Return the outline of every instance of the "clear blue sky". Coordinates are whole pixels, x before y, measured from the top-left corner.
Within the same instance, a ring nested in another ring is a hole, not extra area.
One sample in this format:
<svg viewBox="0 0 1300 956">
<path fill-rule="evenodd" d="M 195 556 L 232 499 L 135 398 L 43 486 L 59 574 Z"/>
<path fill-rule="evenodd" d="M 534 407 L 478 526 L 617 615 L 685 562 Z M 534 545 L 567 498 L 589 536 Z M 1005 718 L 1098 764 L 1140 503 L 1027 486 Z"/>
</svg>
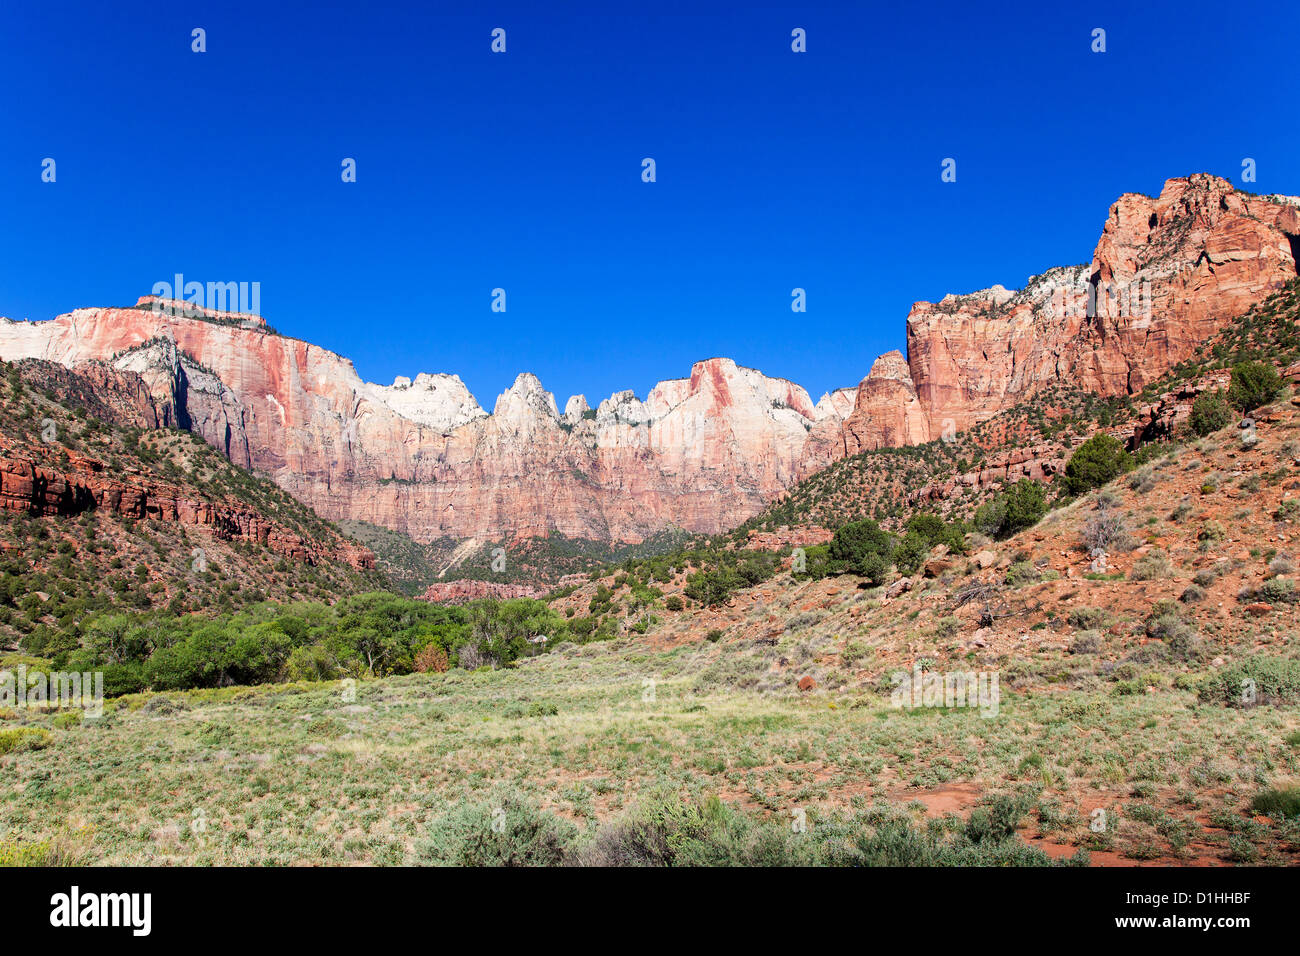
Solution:
<svg viewBox="0 0 1300 956">
<path fill-rule="evenodd" d="M 261 281 L 263 314 L 280 330 L 346 354 L 372 382 L 424 371 L 458 372 L 486 407 L 520 370 L 534 371 L 561 402 L 577 391 L 591 399 L 687 374 L 692 361 L 719 354 L 821 391 L 858 382 L 879 352 L 904 347 L 904 319 L 911 302 L 1000 283 L 1013 288 L 1049 266 L 1088 261 L 1110 203 L 1123 191 L 1157 192 L 1165 178 L 1205 170 L 1239 180 L 1244 156 L 1259 164 L 1253 192 L 1300 192 L 1299 4 L 1269 3 L 905 4 L 648 3 L 202 3 L 77 0 L 65 4 L 7 3 L 0 20 L 0 314 L 43 319 L 79 306 L 126 304 L 177 272 L 202 281 Z M 807 315 L 789 311 L 791 288 L 807 289 Z M 507 29 L 507 53 L 489 52 L 492 28 Z M 808 53 L 790 52 L 792 28 L 807 29 Z M 342 158 L 358 160 L 358 183 L 340 181 Z M 507 313 L 489 311 L 492 288 L 507 289 Z M 190 52 L 192 27 L 207 30 L 207 53 Z M 1092 28 L 1107 29 L 1107 53 L 1090 52 Z M 957 159 L 957 183 L 940 182 L 942 158 Z M 57 160 L 57 183 L 40 182 L 42 158 Z M 641 182 L 642 157 L 657 160 L 657 183 Z"/>
</svg>

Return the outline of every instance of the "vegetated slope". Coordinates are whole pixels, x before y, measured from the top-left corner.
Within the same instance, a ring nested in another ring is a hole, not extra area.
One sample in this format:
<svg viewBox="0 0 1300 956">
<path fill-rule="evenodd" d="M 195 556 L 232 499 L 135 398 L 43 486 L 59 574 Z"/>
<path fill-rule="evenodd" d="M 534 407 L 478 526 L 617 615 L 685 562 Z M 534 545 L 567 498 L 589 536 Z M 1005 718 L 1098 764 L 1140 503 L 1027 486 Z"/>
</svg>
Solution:
<svg viewBox="0 0 1300 956">
<path fill-rule="evenodd" d="M 377 565 L 402 593 L 415 596 L 423 593 L 431 584 L 478 580 L 494 585 L 520 585 L 538 593 L 562 584 L 572 575 L 591 573 L 632 558 L 668 553 L 699 537 L 674 529 L 664 530 L 636 544 L 612 545 L 608 542 L 568 537 L 555 531 L 545 536 L 492 540 L 442 538 L 426 544 L 415 541 L 406 535 L 363 522 L 344 522 L 339 527 L 375 552 Z"/>
<path fill-rule="evenodd" d="M 0 398 L 0 639 L 39 653 L 55 632 L 70 633 L 90 613 L 107 608 L 162 609 L 173 615 L 208 609 L 228 610 L 263 599 L 311 598 L 333 602 L 341 595 L 384 586 L 369 553 L 282 490 L 234 465 L 192 433 L 156 427 L 147 393 L 135 376 L 104 366 L 78 373 L 50 363 L 29 360 L 5 366 Z"/>
<path fill-rule="evenodd" d="M 852 573 L 812 580 L 774 566 L 754 569 L 754 584 L 671 611 L 668 600 L 685 595 L 683 569 L 653 558 L 554 598 L 557 616 L 594 599 L 613 604 L 644 600 L 645 631 L 581 645 L 572 638 L 501 668 L 456 668 L 360 682 L 352 698 L 336 683 L 308 683 L 134 696 L 118 699 L 101 726 L 26 713 L 8 726 L 25 733 L 5 760 L 17 787 L 0 811 L 13 851 L 106 863 L 597 863 L 1044 864 L 1056 861 L 1159 865 L 1296 864 L 1300 838 L 1294 779 L 1300 772 L 1300 611 L 1291 582 L 1299 540 L 1300 502 L 1300 408 L 1287 394 L 1255 414 L 1254 440 L 1244 441 L 1235 424 L 1152 460 L 1002 542 L 973 539 L 967 556 L 933 550 L 919 572 L 873 589 Z M 894 706 L 895 673 L 996 673 L 1000 692 L 991 705 Z M 76 785 L 104 761 L 178 745 L 193 751 L 191 762 L 156 761 L 135 785 Z M 38 782 L 54 766 L 70 788 L 64 809 L 88 826 L 72 830 L 53 818 Z M 194 774 L 201 779 L 207 838 L 172 823 L 192 819 Z M 501 843 L 474 840 L 499 806 L 508 819 Z M 743 565 L 761 556 L 720 549 L 698 559 Z M 330 799 L 339 779 L 361 778 L 343 806 Z M 285 800 L 304 801 L 304 813 L 284 814 Z M 1095 548 L 1104 532 L 1107 562 L 1098 566 Z M 153 815 L 144 827 L 135 808 L 143 802 Z M 458 627 L 458 608 L 435 627 Z"/>
<path fill-rule="evenodd" d="M 338 523 L 340 529 L 373 552 L 377 569 L 383 572 L 394 589 L 409 596 L 419 595 L 437 576 L 438 570 L 429 546 L 415 541 L 405 534 L 367 522 L 345 520 Z"/>
<path fill-rule="evenodd" d="M 625 618 L 654 621 L 634 646 L 697 658 L 696 687 L 778 700 L 800 692 L 838 707 L 888 700 L 900 674 L 998 674 L 1004 716 L 983 721 L 966 716 L 949 728 L 899 727 L 901 746 L 879 745 L 874 773 L 891 767 L 957 810 L 1000 788 L 1033 789 L 1035 805 L 1023 835 L 1059 855 L 1084 846 L 1116 861 L 1296 862 L 1300 825 L 1294 811 L 1255 811 L 1271 792 L 1286 794 L 1300 768 L 1300 589 L 1300 398 L 1287 394 L 1253 413 L 1254 428 L 1243 433 L 1235 426 L 1174 446 L 1108 485 L 1050 512 L 1042 522 L 999 543 L 972 535 L 967 555 L 936 548 L 917 572 L 872 589 L 854 573 L 816 579 L 784 571 L 709 603 L 691 601 L 682 576 L 654 584 L 663 594 L 639 605 L 645 589 L 633 574 L 593 582 L 552 602 L 566 613 L 593 600 L 626 607 Z M 842 764 L 807 768 L 810 774 L 853 777 Z M 1097 808 L 1104 811 L 1102 831 L 1092 829 Z"/>
<path fill-rule="evenodd" d="M 309 682 L 119 698 L 102 727 L 23 713 L 7 766 L 21 787 L 0 813 L 17 853 L 68 853 L 83 861 L 130 863 L 274 863 L 733 862 L 940 864 L 1077 862 L 1178 864 L 1295 863 L 1300 834 L 1292 780 L 1300 771 L 1300 663 L 1295 642 L 1300 613 L 1292 581 L 1299 533 L 1300 408 L 1285 394 L 1254 414 L 1253 441 L 1230 426 L 1154 458 L 1103 488 L 1055 509 L 1039 524 L 997 543 L 971 536 L 967 555 L 933 549 L 917 572 L 872 589 L 852 573 L 815 579 L 789 573 L 781 556 L 717 548 L 641 560 L 542 602 L 486 602 L 422 623 L 401 602 L 352 599 L 329 619 L 359 638 L 353 663 L 391 636 L 453 633 L 450 655 L 424 673 L 359 682 L 354 699 L 336 684 Z M 174 745 L 179 738 L 197 755 L 192 763 L 155 762 L 134 791 L 72 786 L 66 809 L 92 826 L 61 830 L 34 782 L 53 765 L 73 784 L 105 760 Z M 895 673 L 998 675 L 999 696 L 991 705 L 894 706 Z M 209 839 L 168 824 L 194 812 L 180 780 L 201 770 Z M 490 851 L 472 838 L 497 806 L 506 808 L 507 840 Z M 524 656 L 493 661 L 509 605 L 528 615 L 508 632 Z M 329 782 L 365 773 L 345 807 L 329 802 Z M 563 637 L 545 653 L 520 638 L 540 628 Z M 728 570 L 741 585 L 715 592 L 707 585 Z M 320 810 L 285 815 L 285 799 L 305 800 Z M 133 810 L 144 799 L 157 824 L 143 828 Z M 267 774 L 261 754 L 295 754 Z M 791 837 L 791 817 L 806 819 L 808 840 Z M 264 634 L 275 613 L 256 611 Z M 449 806 L 430 820 L 430 799 Z"/>
</svg>

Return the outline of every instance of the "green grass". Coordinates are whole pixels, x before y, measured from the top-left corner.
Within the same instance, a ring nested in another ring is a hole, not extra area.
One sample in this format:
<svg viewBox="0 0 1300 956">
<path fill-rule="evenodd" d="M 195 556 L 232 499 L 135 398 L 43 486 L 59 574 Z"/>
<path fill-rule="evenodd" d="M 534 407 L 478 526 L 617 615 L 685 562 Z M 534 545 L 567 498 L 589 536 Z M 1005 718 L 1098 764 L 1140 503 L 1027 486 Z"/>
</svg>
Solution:
<svg viewBox="0 0 1300 956">
<path fill-rule="evenodd" d="M 1062 844 L 1106 846 L 1130 858 L 1184 853 L 1201 838 L 1186 803 L 1190 799 L 1233 823 L 1234 847 L 1225 836 L 1203 838 L 1219 859 L 1291 862 L 1288 823 L 1246 829 L 1261 764 L 1278 776 L 1300 772 L 1300 756 L 1281 744 L 1299 728 L 1289 710 L 1206 707 L 1191 692 L 1169 689 L 1117 699 L 1097 690 L 1016 691 L 1007 672 L 998 718 L 959 708 L 896 710 L 873 688 L 805 695 L 769 680 L 767 654 L 735 642 L 699 642 L 660 652 L 623 640 L 561 649 L 510 669 L 411 675 L 358 683 L 303 683 L 128 696 L 109 703 L 104 717 L 53 730 L 56 716 L 23 712 L 3 733 L 44 747 L 13 746 L 2 759 L 8 787 L 0 801 L 0 832 L 24 834 L 23 847 L 55 839 L 63 829 L 90 834 L 83 859 L 94 864 L 392 864 L 467 862 L 599 862 L 623 852 L 651 862 L 844 863 L 1047 863 L 1026 838 L 1046 829 Z M 958 784 L 975 791 L 963 815 L 923 817 L 913 800 Z M 1098 804 L 1114 808 L 1118 822 L 1103 841 L 1090 840 L 1089 810 Z M 482 825 L 500 807 L 512 825 L 510 846 L 486 843 Z M 697 807 L 703 819 L 662 819 L 665 806 Z M 807 819 L 806 833 L 791 830 L 797 810 Z"/>
</svg>

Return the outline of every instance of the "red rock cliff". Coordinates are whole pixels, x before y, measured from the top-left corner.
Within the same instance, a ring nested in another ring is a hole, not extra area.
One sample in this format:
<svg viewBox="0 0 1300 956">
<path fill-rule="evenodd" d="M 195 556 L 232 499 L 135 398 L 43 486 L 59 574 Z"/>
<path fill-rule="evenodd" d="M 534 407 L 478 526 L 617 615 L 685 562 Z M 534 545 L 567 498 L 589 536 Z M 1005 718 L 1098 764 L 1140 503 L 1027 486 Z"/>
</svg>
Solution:
<svg viewBox="0 0 1300 956">
<path fill-rule="evenodd" d="M 733 527 L 802 477 L 841 457 L 867 449 L 928 441 L 994 415 L 1050 383 L 1064 380 L 1107 395 L 1134 391 L 1188 357 L 1215 329 L 1296 275 L 1300 214 L 1295 201 L 1247 196 L 1215 176 L 1201 175 L 1168 181 L 1158 198 L 1127 194 L 1113 205 L 1090 265 L 1051 269 L 1016 293 L 1000 288 L 914 305 L 907 320 L 907 358 L 895 351 L 879 358 L 856 390 L 840 389 L 813 405 L 805 389 L 718 357 L 694 364 L 689 377 L 659 383 L 642 402 L 630 392 L 616 393 L 592 411 L 580 395 L 569 399 L 563 413 L 535 377 L 524 372 L 487 413 L 455 375 L 421 375 L 385 386 L 362 382 L 347 358 L 274 332 L 247 316 L 168 314 L 146 298 L 134 309 L 80 309 L 42 324 L 0 321 L 0 357 L 40 357 L 74 367 L 98 359 L 137 373 L 148 385 L 160 420 L 191 428 L 240 464 L 259 469 L 329 519 L 361 519 L 409 533 L 418 540 L 540 535 L 552 531 L 588 539 L 634 541 L 671 526 L 709 533 Z"/>
</svg>

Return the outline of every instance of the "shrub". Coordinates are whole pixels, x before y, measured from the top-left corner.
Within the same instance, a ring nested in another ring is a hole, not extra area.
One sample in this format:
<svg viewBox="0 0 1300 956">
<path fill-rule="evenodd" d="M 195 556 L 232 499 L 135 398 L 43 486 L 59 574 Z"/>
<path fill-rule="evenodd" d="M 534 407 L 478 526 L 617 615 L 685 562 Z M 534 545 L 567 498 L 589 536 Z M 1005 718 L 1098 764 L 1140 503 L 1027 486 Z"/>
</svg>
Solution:
<svg viewBox="0 0 1300 956">
<path fill-rule="evenodd" d="M 869 578 L 882 577 L 888 566 L 883 561 L 891 556 L 893 549 L 893 537 L 870 518 L 841 526 L 834 534 L 829 551 L 831 559 L 842 562 L 853 572 Z"/>
<path fill-rule="evenodd" d="M 577 835 L 576 827 L 567 821 L 539 809 L 517 792 L 510 791 L 487 802 L 464 802 L 432 821 L 424 839 L 416 842 L 415 853 L 421 863 L 450 866 L 556 866 L 564 861 L 566 851 Z"/>
<path fill-rule="evenodd" d="M 1269 816 L 1274 818 L 1283 817 L 1295 817 L 1300 816 L 1300 787 L 1290 787 L 1283 789 L 1272 788 L 1257 794 L 1253 799 L 1251 805 L 1255 813 Z"/>
<path fill-rule="evenodd" d="M 1042 576 L 1037 568 L 1028 561 L 1016 561 L 1008 568 L 1005 578 L 1005 584 L 1014 587 L 1018 587 L 1038 582 Z"/>
<path fill-rule="evenodd" d="M 1028 479 L 1021 479 L 997 495 L 993 500 L 982 505 L 975 513 L 974 522 L 980 532 L 999 538 L 1006 538 L 1037 523 L 1047 511 L 1046 495 L 1042 484 Z"/>
<path fill-rule="evenodd" d="M 1226 537 L 1226 530 L 1221 523 L 1213 520 L 1207 520 L 1198 531 L 1197 536 L 1197 540 L 1202 541 L 1223 541 Z"/>
<path fill-rule="evenodd" d="M 677 612 L 684 610 L 684 603 L 680 597 L 676 595 L 671 595 L 665 601 L 665 607 L 668 611 Z"/>
<path fill-rule="evenodd" d="M 1157 609 L 1147 620 L 1145 624 L 1145 632 L 1148 637 L 1159 640 L 1166 640 L 1186 627 L 1185 624 L 1176 612 Z"/>
<path fill-rule="evenodd" d="M 1293 573 L 1296 569 L 1294 561 L 1287 554 L 1278 554 L 1269 563 L 1268 567 L 1270 572 L 1276 575 L 1283 575 Z"/>
<path fill-rule="evenodd" d="M 1104 628 L 1110 620 L 1110 614 L 1105 609 L 1094 607 L 1080 607 L 1072 610 L 1068 617 L 1068 622 L 1071 626 L 1081 630 L 1090 630 Z"/>
<path fill-rule="evenodd" d="M 1249 361 L 1236 364 L 1231 370 L 1231 382 L 1228 393 L 1228 401 L 1236 408 L 1246 413 L 1262 406 L 1273 400 L 1281 389 L 1282 383 L 1280 375 L 1272 364 L 1256 361 Z"/>
<path fill-rule="evenodd" d="M 1085 630 L 1076 634 L 1069 647 L 1069 654 L 1094 654 L 1099 652 L 1102 643 L 1100 633 L 1095 630 Z"/>
<path fill-rule="evenodd" d="M 787 826 L 771 825 L 725 805 L 715 797 L 701 802 L 684 803 L 674 796 L 655 799 L 624 817 L 601 825 L 590 840 L 572 855 L 570 862 L 580 866 L 651 867 L 725 865 L 762 866 L 811 864 L 817 851 L 816 840 L 800 840 Z"/>
<path fill-rule="evenodd" d="M 1130 490 L 1136 491 L 1142 494 L 1147 494 L 1157 486 L 1157 477 L 1151 466 L 1146 465 L 1136 471 L 1129 479 L 1128 483 Z"/>
<path fill-rule="evenodd" d="M 1199 693 L 1200 700 L 1236 707 L 1271 704 L 1280 706 L 1300 703 L 1300 659 L 1260 656 L 1251 657 L 1213 673 L 1202 683 Z M 1246 691 L 1251 688 L 1255 691 L 1253 699 Z"/>
<path fill-rule="evenodd" d="M 1168 555 L 1160 549 L 1154 549 L 1147 554 L 1137 559 L 1134 563 L 1129 575 L 1130 580 L 1143 581 L 1166 577 L 1171 573 L 1172 567 Z"/>
<path fill-rule="evenodd" d="M 48 842 L 20 842 L 6 839 L 0 841 L 0 867 L 46 867 L 50 865 L 50 847 Z"/>
<path fill-rule="evenodd" d="M 848 818 L 821 819 L 804 834 L 793 834 L 785 820 L 763 820 L 710 798 L 702 802 L 684 803 L 676 795 L 655 800 L 632 814 L 602 825 L 587 844 L 578 847 L 568 861 L 583 866 L 793 866 L 817 864 L 837 866 L 900 866 L 1053 865 L 1045 853 L 1016 839 L 1016 826 L 1033 805 L 1031 797 L 999 795 L 985 799 L 965 821 L 918 827 L 906 814 L 881 807 L 859 812 Z M 1084 863 L 1082 857 L 1067 862 Z"/>
<path fill-rule="evenodd" d="M 1071 456 L 1062 478 L 1066 492 L 1076 495 L 1100 487 L 1133 468 L 1134 464 L 1132 457 L 1118 440 L 1106 433 L 1099 432 L 1080 445 Z"/>
<path fill-rule="evenodd" d="M 1090 553 L 1098 550 L 1107 551 L 1117 551 L 1128 550 L 1132 543 L 1129 537 L 1126 520 L 1123 514 L 1108 507 L 1098 507 L 1083 524 L 1081 531 L 1084 548 Z"/>
<path fill-rule="evenodd" d="M 1196 435 L 1204 436 L 1222 429 L 1232 422 L 1234 418 L 1233 411 L 1223 393 L 1218 390 L 1211 392 L 1202 392 L 1194 401 L 1189 422 L 1190 426 Z"/>
<path fill-rule="evenodd" d="M 450 662 L 446 651 L 436 643 L 431 643 L 418 652 L 414 661 L 414 668 L 416 672 L 423 673 L 433 672 L 442 674 L 450 669 Z"/>
<path fill-rule="evenodd" d="M 935 631 L 937 636 L 944 638 L 950 638 L 956 634 L 960 627 L 960 622 L 957 617 L 949 615 L 941 618 L 937 621 Z"/>
<path fill-rule="evenodd" d="M 1297 599 L 1293 581 L 1287 578 L 1277 577 L 1262 582 L 1254 591 L 1254 595 L 1257 599 L 1272 604 L 1287 604 L 1294 603 Z"/>
<path fill-rule="evenodd" d="M 28 727 L 18 727 L 12 729 L 0 730 L 0 755 L 43 749 L 51 744 L 51 735 L 44 729 Z"/>
</svg>

